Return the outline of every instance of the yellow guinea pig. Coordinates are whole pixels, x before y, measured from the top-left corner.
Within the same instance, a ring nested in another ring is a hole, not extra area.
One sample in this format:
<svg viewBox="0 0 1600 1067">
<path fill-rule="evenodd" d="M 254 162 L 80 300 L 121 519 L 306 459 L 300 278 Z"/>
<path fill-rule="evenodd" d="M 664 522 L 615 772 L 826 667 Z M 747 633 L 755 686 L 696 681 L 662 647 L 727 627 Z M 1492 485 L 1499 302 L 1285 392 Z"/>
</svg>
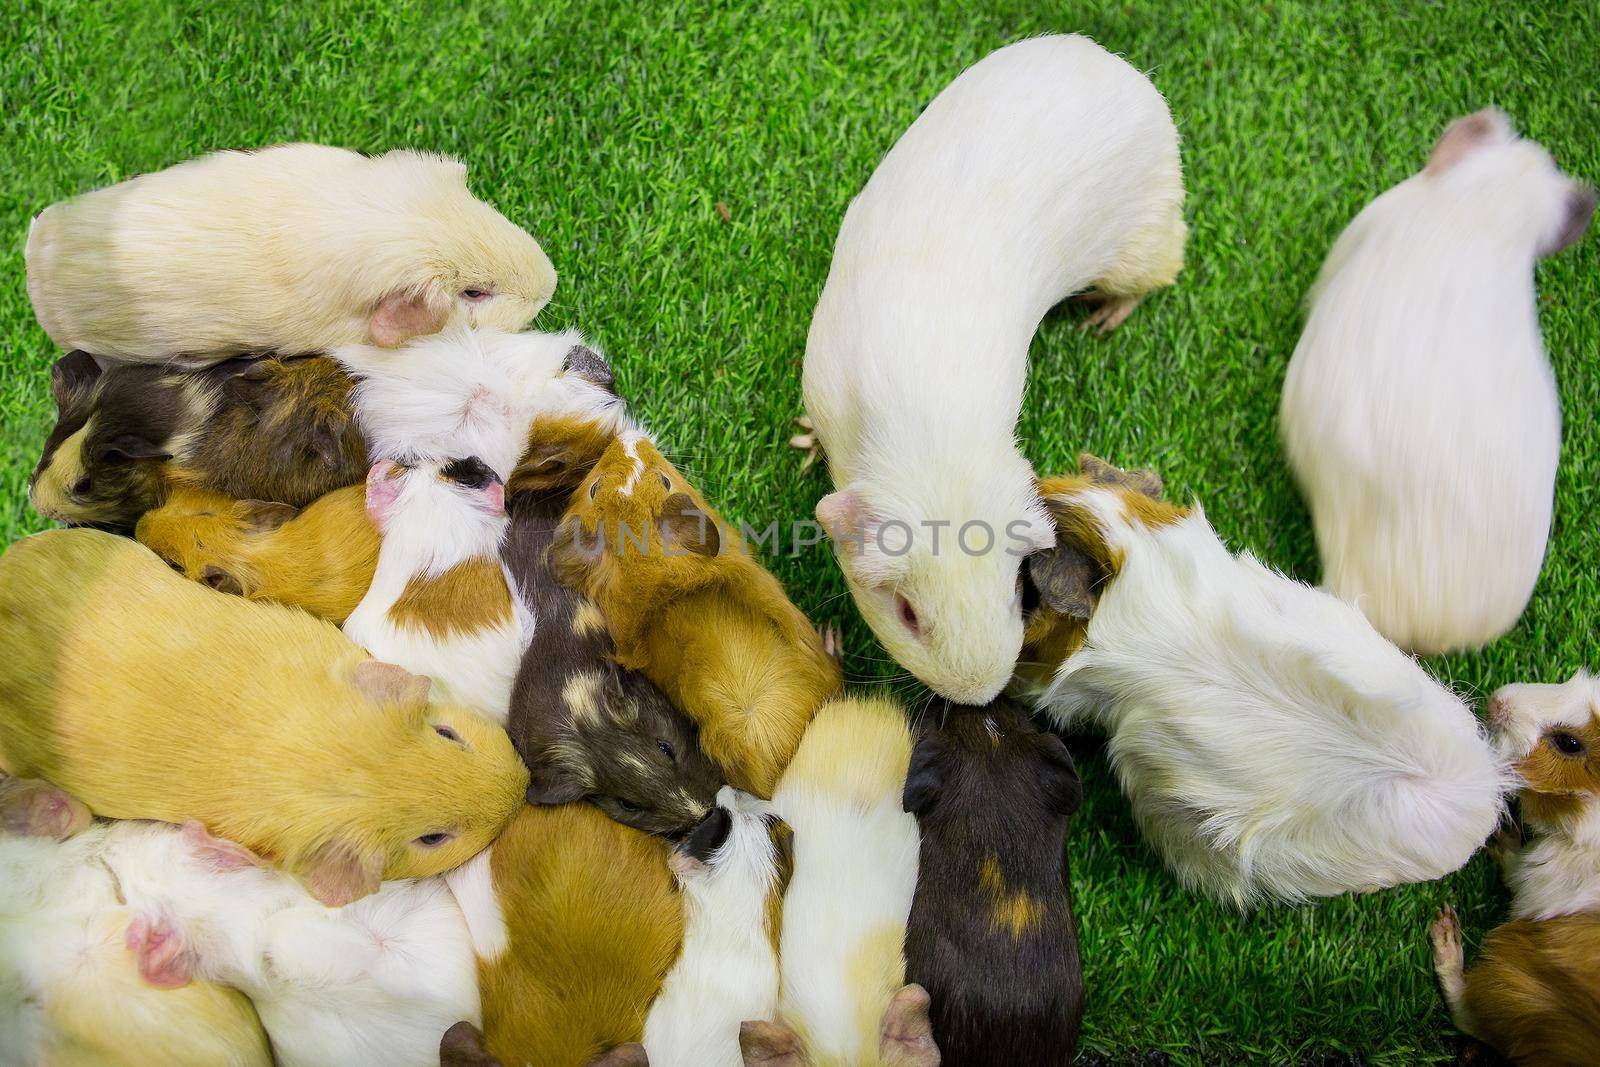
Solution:
<svg viewBox="0 0 1600 1067">
<path fill-rule="evenodd" d="M 335 907 L 374 892 L 383 878 L 421 877 L 450 870 L 484 848 L 519 809 L 529 777 L 504 731 L 462 708 L 427 703 L 427 681 L 368 657 L 333 627 L 294 609 L 230 597 L 181 578 L 149 550 L 133 542 L 92 530 L 49 531 L 17 542 L 0 561 L 0 771 L 47 780 L 77 796 L 102 817 L 202 822 L 214 834 L 237 841 L 299 878 L 321 902 Z"/>
</svg>

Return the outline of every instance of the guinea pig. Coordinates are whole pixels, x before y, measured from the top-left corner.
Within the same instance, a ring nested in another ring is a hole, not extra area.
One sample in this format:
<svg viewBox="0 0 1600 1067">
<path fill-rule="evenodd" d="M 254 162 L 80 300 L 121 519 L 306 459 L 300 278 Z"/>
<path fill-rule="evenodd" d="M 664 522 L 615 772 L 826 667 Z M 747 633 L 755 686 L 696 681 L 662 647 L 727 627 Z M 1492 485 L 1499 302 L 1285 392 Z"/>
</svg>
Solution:
<svg viewBox="0 0 1600 1067">
<path fill-rule="evenodd" d="M 924 991 L 905 985 L 904 933 L 917 881 L 919 840 L 916 818 L 903 810 L 902 801 L 911 746 L 910 730 L 903 709 L 887 699 L 841 697 L 818 710 L 773 794 L 773 808 L 793 830 L 794 870 L 784 899 L 779 958 L 781 983 L 775 1023 L 746 1027 L 745 1048 L 773 1067 L 797 1067 L 801 1064 L 848 1064 L 860 1067 L 932 1067 L 936 1062 Z"/>
<path fill-rule="evenodd" d="M 335 489 L 359 482 L 366 469 L 366 446 L 351 414 L 351 379 L 329 359 L 232 359 L 201 369 L 112 364 L 103 369 L 94 356 L 76 350 L 56 361 L 50 379 L 59 415 L 29 482 L 29 500 L 41 515 L 64 523 L 130 530 L 141 514 L 159 505 L 171 486 L 186 486 L 240 499 L 258 499 L 302 506 Z"/>
<path fill-rule="evenodd" d="M 1199 508 L 1182 509 L 1152 498 L 1160 482 L 1084 458 L 1079 476 L 1043 480 L 1040 494 L 1056 517 L 1058 545 L 1027 562 L 1040 602 L 1031 618 L 1018 689 L 1063 725 L 1091 719 L 1108 731 L 1110 759 L 1146 838 L 1187 887 L 1239 905 L 1264 897 L 1293 901 L 1434 879 L 1461 867 L 1493 831 L 1500 817 L 1508 777 L 1466 705 L 1376 631 L 1354 606 L 1268 569 L 1248 554 L 1230 554 Z"/>
<path fill-rule="evenodd" d="M 1600 683 L 1581 670 L 1563 684 L 1512 684 L 1495 691 L 1486 707 L 1491 736 L 1499 753 L 1512 764 L 1522 824 L 1538 836 L 1520 850 L 1501 849 L 1502 870 L 1513 895 L 1511 914 L 1514 919 L 1542 920 L 1576 912 L 1600 912 Z"/>
<path fill-rule="evenodd" d="M 100 823 L 64 840 L 0 832 L 0 1062 L 12 1067 L 269 1067 L 275 1062 L 256 1012 L 243 992 L 200 980 L 169 991 L 142 982 L 135 959 L 124 944 L 132 912 L 119 898 L 119 878 L 127 868 L 108 864 L 108 843 L 127 836 L 178 832 L 176 827 L 154 828 L 135 823 Z"/>
<path fill-rule="evenodd" d="M 508 1064 L 536 1063 L 541 1067 L 578 1067 L 598 1057 L 603 1064 L 644 1063 L 637 1054 L 647 1014 L 679 954 L 684 936 L 684 909 L 668 868 L 668 845 L 661 839 L 618 824 L 587 804 L 525 807 L 489 849 L 445 877 L 465 915 L 477 958 L 483 1022 L 480 1056 L 463 1056 L 471 1034 L 457 1032 L 456 1062 L 485 1063 L 488 1056 Z M 618 1057 L 604 1058 L 620 1046 L 626 1047 Z"/>
<path fill-rule="evenodd" d="M 137 543 L 93 530 L 49 531 L 21 540 L 0 559 L 0 772 L 48 780 L 78 797 L 98 816 L 202 822 L 212 832 L 243 844 L 299 878 L 319 901 L 335 907 L 376 891 L 381 878 L 419 877 L 443 872 L 483 849 L 515 813 L 528 783 L 526 771 L 502 729 L 461 708 L 427 702 L 427 681 L 369 658 L 327 623 L 278 604 L 246 602 L 185 580 Z"/>
<path fill-rule="evenodd" d="M 1424 169 L 1370 203 L 1339 237 L 1312 291 L 1306 327 L 1287 371 L 1279 416 L 1284 446 L 1314 520 L 1326 589 L 1360 607 L 1381 634 L 1421 656 L 1479 647 L 1513 627 L 1532 594 L 1546 552 L 1560 444 L 1561 416 L 1556 384 L 1540 337 L 1533 277 L 1536 260 L 1578 241 L 1593 214 L 1597 194 L 1566 177 L 1540 145 L 1517 137 L 1504 113 L 1491 108 L 1457 120 L 1443 133 Z"/>
<path fill-rule="evenodd" d="M 1595 1051 L 1600 1048 L 1600 975 L 1593 962 L 1600 957 L 1600 915 L 1592 912 L 1558 916 L 1540 921 L 1514 920 L 1488 933 L 1478 960 L 1470 970 L 1465 968 L 1460 923 L 1454 909 L 1446 904 L 1429 931 L 1436 972 L 1453 1021 L 1458 1029 L 1489 1045 L 1520 1067 L 1587 1067 L 1595 1062 Z"/>
<path fill-rule="evenodd" d="M 1065 1067 L 1073 1059 L 1083 1012 L 1083 981 L 1065 852 L 1068 820 L 1081 805 L 1082 788 L 1074 763 L 1059 737 L 1037 729 L 1020 709 L 1003 699 L 983 708 L 938 707 L 923 726 L 911 755 L 903 797 L 904 809 L 918 818 L 921 862 L 905 937 L 906 976 L 931 996 L 932 1034 L 942 1059 L 954 1065 Z"/>
<path fill-rule="evenodd" d="M 743 791 L 768 798 L 815 710 L 842 687 L 841 670 L 806 617 L 789 601 L 777 580 L 758 563 L 734 532 L 642 433 L 626 432 L 613 441 L 575 494 L 549 552 L 558 577 L 597 603 L 616 643 L 616 658 L 623 666 L 640 670 L 698 724 L 703 750 L 727 772 L 729 783 Z"/>
<path fill-rule="evenodd" d="M 740 1042 L 741 1024 L 748 1020 L 770 1020 L 776 1008 L 779 981 L 778 960 L 782 899 L 792 867 L 791 833 L 768 803 L 725 786 L 718 794 L 716 807 L 675 849 L 669 862 L 683 894 L 685 926 L 683 947 L 646 1019 L 643 1042 L 651 1067 L 743 1067 Z"/>
<path fill-rule="evenodd" d="M 250 996 L 281 1067 L 324 1067 L 331 1064 L 382 1064 L 397 1067 L 429 1067 L 437 1062 L 440 1038 L 457 1019 L 479 1020 L 476 961 L 461 910 L 441 877 L 387 882 L 375 894 L 341 908 L 325 908 L 294 881 L 237 844 L 214 836 L 192 821 L 181 829 L 158 823 L 121 822 L 109 834 L 104 855 L 131 914 L 124 939 L 146 982 L 160 989 L 178 988 L 197 978 L 235 988 Z"/>
<path fill-rule="evenodd" d="M 380 537 L 366 509 L 366 486 L 358 483 L 322 496 L 302 510 L 287 505 L 255 500 L 237 500 L 201 490 L 174 489 L 161 506 L 142 515 L 135 528 L 135 537 L 185 577 L 226 593 L 297 607 L 337 625 L 342 624 L 368 592 L 378 562 Z"/>
<path fill-rule="evenodd" d="M 967 70 L 933 100 L 891 150 L 847 210 L 807 341 L 803 381 L 805 403 L 836 485 L 816 506 L 860 612 L 893 658 L 944 697 L 984 705 L 998 694 L 1012 673 L 1024 635 L 1017 581 L 1021 556 L 1052 544 L 1052 531 L 1013 433 L 1024 390 L 1029 342 L 1045 312 L 1068 295 L 1092 286 L 1105 301 L 1093 321 L 1108 329 L 1120 323 L 1146 293 L 1172 284 L 1181 267 L 1186 233 L 1177 133 L 1166 104 L 1144 74 L 1084 36 L 1044 36 L 1003 47 Z"/>
<path fill-rule="evenodd" d="M 352 342 L 396 346 L 412 336 L 438 331 L 453 314 L 471 324 L 521 330 L 550 299 L 557 281 L 551 262 L 533 238 L 469 192 L 463 163 L 405 149 L 370 158 L 345 149 L 311 144 L 284 144 L 253 151 L 218 152 L 75 197 L 43 210 L 31 224 L 25 251 L 28 293 L 41 326 L 64 349 L 81 348 L 130 362 L 199 362 L 245 352 L 314 353 Z"/>
<path fill-rule="evenodd" d="M 371 468 L 366 485 L 366 508 L 382 538 L 377 567 L 367 594 L 342 625 L 345 635 L 377 657 L 440 682 L 445 698 L 473 709 L 502 725 L 506 722 L 512 682 L 534 620 L 513 590 L 510 576 L 499 556 L 507 522 L 502 479 L 481 459 L 470 457 L 408 466 L 382 459 Z"/>
<path fill-rule="evenodd" d="M 530 770 L 529 802 L 554 805 L 587 798 L 618 822 L 648 832 L 676 836 L 705 818 L 726 776 L 701 750 L 697 726 L 640 672 L 622 667 L 613 658 L 614 646 L 601 614 L 594 604 L 555 580 L 547 554 L 566 505 L 567 494 L 524 491 L 509 500 L 510 524 L 502 555 L 536 625 L 520 662 L 511 696 L 508 731 Z"/>
</svg>

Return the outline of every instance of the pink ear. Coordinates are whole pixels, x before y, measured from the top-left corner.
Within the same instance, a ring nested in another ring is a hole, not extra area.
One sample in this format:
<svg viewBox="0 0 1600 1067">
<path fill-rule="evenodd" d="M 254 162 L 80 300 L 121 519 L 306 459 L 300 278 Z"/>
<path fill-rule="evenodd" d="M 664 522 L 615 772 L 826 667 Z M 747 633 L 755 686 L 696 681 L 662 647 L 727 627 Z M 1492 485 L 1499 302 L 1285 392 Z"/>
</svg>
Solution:
<svg viewBox="0 0 1600 1067">
<path fill-rule="evenodd" d="M 745 1067 L 808 1067 L 811 1061 L 798 1037 L 792 1029 L 779 1023 L 758 1020 L 743 1022 L 740 1027 L 739 1040 Z"/>
<path fill-rule="evenodd" d="M 401 482 L 395 474 L 397 465 L 388 460 L 379 460 L 370 467 L 366 481 L 366 509 L 369 516 L 381 532 L 401 491 Z"/>
<path fill-rule="evenodd" d="M 427 704 L 431 688 L 431 680 L 426 676 L 414 674 L 395 664 L 369 659 L 356 664 L 351 679 L 356 689 L 378 705 L 410 709 L 421 707 Z"/>
<path fill-rule="evenodd" d="M 359 854 L 351 845 L 335 840 L 318 847 L 304 862 L 304 878 L 308 889 L 319 902 L 329 907 L 340 907 L 376 892 L 380 886 L 383 864 L 380 856 Z"/>
<path fill-rule="evenodd" d="M 223 872 L 263 866 L 264 862 L 256 853 L 232 841 L 212 835 L 201 823 L 192 820 L 183 824 L 183 838 L 191 853 L 211 870 Z"/>
<path fill-rule="evenodd" d="M 92 813 L 81 800 L 43 780 L 0 777 L 0 829 L 20 835 L 49 837 L 61 841 L 86 828 L 92 821 Z"/>
<path fill-rule="evenodd" d="M 176 989 L 188 984 L 192 978 L 191 963 L 181 928 L 166 912 L 158 911 L 153 913 L 139 912 L 131 918 L 125 934 L 125 944 L 135 955 L 140 976 L 146 984 L 158 989 Z"/>
<path fill-rule="evenodd" d="M 923 987 L 913 983 L 902 987 L 892 999 L 883 1016 L 880 1033 L 880 1058 L 885 1067 L 938 1067 L 942 1057 L 934 1041 L 930 1016 L 931 997 Z"/>
<path fill-rule="evenodd" d="M 369 320 L 369 329 L 372 342 L 379 347 L 396 348 L 412 337 L 435 333 L 442 329 L 448 318 L 450 303 L 448 298 L 431 290 L 417 293 L 392 293 L 381 301 Z"/>
<path fill-rule="evenodd" d="M 860 530 L 864 511 L 858 495 L 852 491 L 838 491 L 825 496 L 817 503 L 815 511 L 817 520 L 829 538 L 848 537 L 853 536 Z"/>
<path fill-rule="evenodd" d="M 1491 142 L 1508 140 L 1512 135 L 1509 121 L 1504 113 L 1494 108 L 1488 108 L 1456 120 L 1446 129 L 1433 149 L 1425 169 L 1428 174 L 1439 174 L 1449 169 L 1479 146 Z"/>
<path fill-rule="evenodd" d="M 499 481 L 494 481 L 485 490 L 485 496 L 489 509 L 495 514 L 503 514 L 505 510 L 505 491 L 503 483 Z"/>
</svg>

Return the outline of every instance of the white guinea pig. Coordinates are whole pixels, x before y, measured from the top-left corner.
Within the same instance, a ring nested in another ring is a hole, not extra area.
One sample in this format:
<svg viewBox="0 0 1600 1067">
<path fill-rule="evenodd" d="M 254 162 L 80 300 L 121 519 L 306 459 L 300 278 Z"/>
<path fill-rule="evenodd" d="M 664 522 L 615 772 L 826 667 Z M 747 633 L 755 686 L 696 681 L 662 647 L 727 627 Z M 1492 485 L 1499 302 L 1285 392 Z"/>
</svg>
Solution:
<svg viewBox="0 0 1600 1067">
<path fill-rule="evenodd" d="M 1023 636 L 1017 565 L 1022 554 L 1052 544 L 1051 527 L 1033 491 L 1031 468 L 1016 446 L 1014 431 L 1024 388 L 1029 343 L 1044 313 L 1064 297 L 1092 286 L 1105 298 L 1102 325 L 1115 325 L 1145 293 L 1172 284 L 1181 267 L 1186 233 L 1177 133 L 1164 100 L 1144 74 L 1083 36 L 1053 36 L 1027 40 L 999 50 L 968 69 L 935 99 L 889 152 L 844 216 L 827 282 L 812 320 L 804 366 L 804 399 L 837 488 L 816 506 L 861 613 L 892 656 L 940 694 L 962 704 L 987 705 L 1012 673 Z"/>
<path fill-rule="evenodd" d="M 280 1067 L 325 1067 L 330 1064 L 383 1064 L 387 1067 L 429 1067 L 438 1063 L 441 1037 L 456 1021 L 480 1022 L 476 961 L 462 912 L 442 878 L 386 882 L 378 892 L 341 908 L 325 908 L 289 877 L 267 866 L 242 846 L 210 836 L 199 824 L 114 823 L 104 854 L 132 914 L 125 939 L 148 983 L 175 988 L 196 977 L 240 989 L 253 1001 Z"/>
<path fill-rule="evenodd" d="M 1261 898 L 1298 900 L 1439 878 L 1463 865 L 1497 826 L 1508 777 L 1466 705 L 1388 641 L 1351 605 L 1228 551 L 1201 512 L 1162 504 L 1127 486 L 1097 484 L 1092 477 L 1041 482 L 1043 498 L 1057 516 L 1059 545 L 1028 562 L 1043 604 L 1030 624 L 1029 647 L 1050 669 L 1031 683 L 1037 703 L 1063 724 L 1085 717 L 1106 727 L 1110 757 L 1144 835 L 1187 886 L 1240 905 Z"/>
<path fill-rule="evenodd" d="M 520 330 L 549 301 L 557 281 L 550 260 L 534 239 L 468 191 L 463 163 L 405 149 L 370 158 L 345 149 L 312 144 L 286 144 L 255 151 L 221 151 L 47 207 L 31 225 L 25 252 L 28 291 L 41 326 L 61 348 L 142 362 L 210 362 L 243 352 L 310 353 L 357 341 L 389 346 L 440 329 L 454 312 L 470 324 Z"/>
<path fill-rule="evenodd" d="M 1446 129 L 1424 169 L 1370 203 L 1340 236 L 1311 294 L 1309 319 L 1286 375 L 1280 414 L 1283 441 L 1314 520 L 1326 588 L 1362 608 L 1380 632 L 1419 655 L 1477 647 L 1513 627 L 1532 593 L 1545 553 L 1560 442 L 1560 412 L 1554 379 L 1542 345 L 1535 303 L 1533 263 L 1579 239 L 1595 207 L 1595 194 L 1564 176 L 1541 146 L 1516 136 L 1504 114 L 1491 109 L 1462 118 Z"/>
</svg>

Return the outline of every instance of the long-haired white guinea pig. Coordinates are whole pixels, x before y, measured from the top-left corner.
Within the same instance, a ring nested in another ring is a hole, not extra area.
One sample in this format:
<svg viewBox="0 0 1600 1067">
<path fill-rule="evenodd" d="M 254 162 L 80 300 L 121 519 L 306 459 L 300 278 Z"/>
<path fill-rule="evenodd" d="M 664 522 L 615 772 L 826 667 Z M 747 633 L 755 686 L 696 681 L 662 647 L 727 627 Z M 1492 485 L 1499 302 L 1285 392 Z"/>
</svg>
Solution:
<svg viewBox="0 0 1600 1067">
<path fill-rule="evenodd" d="M 1283 441 L 1314 520 L 1326 588 L 1361 607 L 1380 632 L 1419 655 L 1478 647 L 1513 627 L 1531 596 L 1546 551 L 1562 423 L 1555 383 L 1541 340 L 1533 279 L 1534 261 L 1568 246 L 1582 235 L 1595 208 L 1595 193 L 1566 177 L 1538 144 L 1517 137 L 1505 115 L 1491 108 L 1460 119 L 1446 129 L 1423 170 L 1371 202 L 1339 237 L 1311 294 L 1309 319 L 1286 375 L 1280 414 Z"/>
<path fill-rule="evenodd" d="M 837 488 L 816 506 L 860 611 L 890 654 L 934 690 L 958 703 L 982 705 L 994 699 L 1012 672 L 1024 631 L 1017 586 L 1019 556 L 1052 543 L 1052 528 L 1034 493 L 1031 468 L 1014 441 L 1031 339 L 1046 310 L 1069 295 L 1092 287 L 1105 298 L 1103 326 L 1118 323 L 1144 294 L 1171 284 L 1181 268 L 1186 231 L 1177 133 L 1163 97 L 1141 72 L 1083 36 L 1048 36 L 1012 44 L 973 65 L 938 95 L 889 152 L 846 213 L 809 333 L 804 368 L 804 399 Z"/>
<path fill-rule="evenodd" d="M 345 149 L 312 144 L 285 144 L 254 151 L 222 151 L 49 206 L 32 223 L 26 247 L 27 288 L 40 324 L 61 348 L 142 362 L 213 361 L 243 352 L 310 353 L 357 341 L 393 347 L 413 335 L 435 332 L 455 313 L 471 324 L 519 330 L 550 300 L 557 279 L 550 261 L 535 239 L 469 192 L 463 163 L 405 149 L 370 158 Z"/>
<path fill-rule="evenodd" d="M 1299 900 L 1438 878 L 1462 866 L 1493 831 L 1500 816 L 1508 776 L 1467 706 L 1376 631 L 1358 610 L 1335 597 L 1272 571 L 1247 554 L 1230 554 L 1199 508 L 1179 509 L 1101 477 L 1105 467 L 1087 463 L 1088 477 L 1045 480 L 1040 491 L 1058 520 L 1058 546 L 1028 561 L 1042 603 L 1030 623 L 1028 654 L 1042 669 L 1028 684 L 1038 703 L 1061 723 L 1088 718 L 1107 728 L 1111 760 L 1144 835 L 1187 886 L 1240 905 L 1261 898 Z"/>
</svg>

